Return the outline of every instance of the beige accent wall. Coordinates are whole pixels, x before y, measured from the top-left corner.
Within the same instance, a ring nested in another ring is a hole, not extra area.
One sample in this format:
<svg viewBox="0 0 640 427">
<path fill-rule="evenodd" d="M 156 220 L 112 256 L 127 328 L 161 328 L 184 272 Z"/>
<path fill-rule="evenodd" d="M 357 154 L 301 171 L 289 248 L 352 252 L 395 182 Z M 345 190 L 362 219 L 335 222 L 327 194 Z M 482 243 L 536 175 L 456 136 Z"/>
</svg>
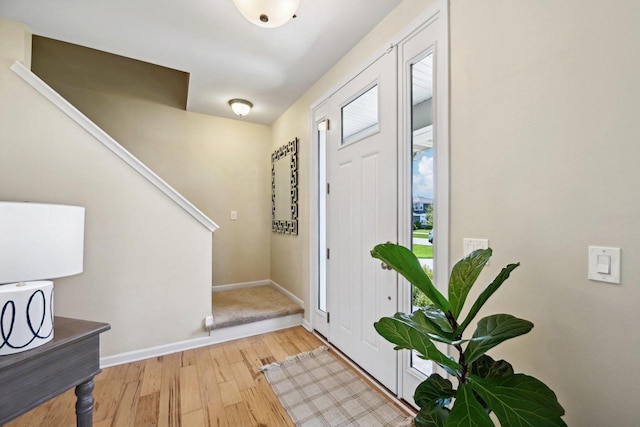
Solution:
<svg viewBox="0 0 640 427">
<path fill-rule="evenodd" d="M 541 377 L 556 391 L 567 412 L 567 423 L 574 426 L 629 426 L 639 423 L 640 371 L 637 367 L 640 343 L 637 327 L 640 322 L 640 245 L 640 197 L 635 187 L 640 180 L 640 126 L 639 43 L 640 3 L 630 0 L 608 3 L 576 1 L 485 1 L 451 0 L 451 196 L 452 258 L 461 256 L 463 237 L 489 238 L 495 253 L 485 280 L 507 262 L 520 261 L 522 265 L 483 313 L 508 312 L 535 322 L 533 332 L 496 349 L 494 357 L 508 357 L 517 369 Z M 622 247 L 622 284 L 615 285 L 587 280 L 587 249 L 589 245 Z"/>
<path fill-rule="evenodd" d="M 309 289 L 310 285 L 309 270 L 310 245 L 309 238 L 309 169 L 310 165 L 311 109 L 312 105 L 320 101 L 358 72 L 364 66 L 387 47 L 389 43 L 421 14 L 426 12 L 435 2 L 431 0 L 404 0 L 326 74 L 317 82 L 280 117 L 272 126 L 272 150 L 295 137 L 300 138 L 299 153 L 299 236 L 292 236 L 273 233 L 271 240 L 271 279 L 284 287 L 308 304 L 310 300 Z M 305 318 L 309 319 L 309 310 L 305 310 Z"/>
<path fill-rule="evenodd" d="M 640 5 L 632 0 L 618 1 L 606 8 L 599 2 L 450 1 L 451 125 L 451 262 L 462 256 L 462 238 L 489 238 L 495 254 L 480 282 L 487 283 L 505 264 L 519 260 L 522 264 L 482 313 L 507 312 L 535 322 L 533 332 L 492 350 L 492 356 L 512 361 L 516 370 L 537 376 L 553 388 L 567 411 L 566 422 L 576 426 L 629 426 L 638 423 L 637 401 L 640 397 L 640 371 L 636 368 L 640 346 L 637 326 L 640 322 L 640 265 L 634 261 L 640 258 L 640 201 L 635 186 L 640 180 L 640 128 L 637 124 L 640 113 L 640 53 L 637 26 L 640 21 Z M 353 73 L 372 53 L 388 45 L 392 37 L 432 2 L 405 0 L 368 36 L 275 122 L 272 135 L 274 147 L 293 136 L 301 137 L 300 237 L 274 236 L 271 243 L 271 278 L 309 302 L 309 147 L 311 106 L 327 91 Z M 587 247 L 591 245 L 622 247 L 622 284 L 616 285 L 587 281 Z"/>
<path fill-rule="evenodd" d="M 80 275 L 55 280 L 55 311 L 57 315 L 109 322 L 113 329 L 102 336 L 102 356 L 110 355 L 207 336 L 201 326 L 202 319 L 211 312 L 210 298 L 212 234 L 203 226 L 71 120 L 8 68 L 17 60 L 24 61 L 30 51 L 28 32 L 23 25 L 0 18 L 0 168 L 0 200 L 72 204 L 86 207 L 84 272 Z"/>
<path fill-rule="evenodd" d="M 231 284 L 269 279 L 271 210 L 270 127 L 251 123 L 189 112 L 168 105 L 169 96 L 147 96 L 162 87 L 167 94 L 180 93 L 184 80 L 167 69 L 137 61 L 64 43 L 38 40 L 44 52 L 34 51 L 35 72 L 64 97 L 220 226 L 213 236 L 213 285 Z M 93 78 L 89 81 L 66 76 L 64 71 L 70 64 Z M 119 78 L 106 78 L 111 74 L 104 69 L 112 66 Z M 66 64 L 58 64 L 56 53 L 60 49 Z M 231 210 L 237 211 L 238 221 L 230 221 Z M 153 75 L 152 79 L 145 79 L 145 75 Z"/>
<path fill-rule="evenodd" d="M 32 71 L 43 80 L 70 84 L 75 87 L 133 98 L 185 110 L 187 102 L 189 79 L 189 73 L 78 45 L 40 36 L 33 35 L 32 40 Z"/>
</svg>

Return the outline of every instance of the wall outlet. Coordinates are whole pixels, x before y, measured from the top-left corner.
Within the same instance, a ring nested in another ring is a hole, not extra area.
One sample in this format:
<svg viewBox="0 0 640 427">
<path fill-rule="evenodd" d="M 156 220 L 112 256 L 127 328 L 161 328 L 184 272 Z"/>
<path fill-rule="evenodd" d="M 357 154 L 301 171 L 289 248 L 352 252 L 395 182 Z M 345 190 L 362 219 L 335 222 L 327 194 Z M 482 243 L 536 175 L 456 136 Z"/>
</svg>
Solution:
<svg viewBox="0 0 640 427">
<path fill-rule="evenodd" d="M 237 211 L 233 210 L 230 213 L 230 218 L 232 221 L 236 221 L 237 219 Z"/>
</svg>

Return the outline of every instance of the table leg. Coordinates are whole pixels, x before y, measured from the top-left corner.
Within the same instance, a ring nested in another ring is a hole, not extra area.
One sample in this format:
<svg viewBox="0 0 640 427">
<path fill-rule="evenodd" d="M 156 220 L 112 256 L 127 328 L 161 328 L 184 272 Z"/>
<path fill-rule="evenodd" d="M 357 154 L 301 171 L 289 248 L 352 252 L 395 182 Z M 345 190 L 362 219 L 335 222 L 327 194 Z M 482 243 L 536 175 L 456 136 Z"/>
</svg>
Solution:
<svg viewBox="0 0 640 427">
<path fill-rule="evenodd" d="M 77 427 L 92 427 L 93 421 L 94 397 L 93 398 L 94 382 L 92 377 L 91 379 L 79 385 L 75 389 L 75 393 L 77 397 L 76 408 L 76 413 Z"/>
</svg>

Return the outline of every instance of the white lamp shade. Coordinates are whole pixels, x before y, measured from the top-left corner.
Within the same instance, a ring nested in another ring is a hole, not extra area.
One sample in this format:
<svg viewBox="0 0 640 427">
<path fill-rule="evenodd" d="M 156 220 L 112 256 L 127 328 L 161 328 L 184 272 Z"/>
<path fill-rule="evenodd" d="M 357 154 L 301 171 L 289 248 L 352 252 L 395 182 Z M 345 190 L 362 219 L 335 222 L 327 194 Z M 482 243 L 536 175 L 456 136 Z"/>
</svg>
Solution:
<svg viewBox="0 0 640 427">
<path fill-rule="evenodd" d="M 289 21 L 295 14 L 299 6 L 300 0 L 233 0 L 236 7 L 246 19 L 258 26 L 269 28 L 279 27 Z"/>
<path fill-rule="evenodd" d="M 84 207 L 34 203 L 0 202 L 0 284 L 58 278 L 77 274 L 83 272 L 84 212 Z"/>
</svg>

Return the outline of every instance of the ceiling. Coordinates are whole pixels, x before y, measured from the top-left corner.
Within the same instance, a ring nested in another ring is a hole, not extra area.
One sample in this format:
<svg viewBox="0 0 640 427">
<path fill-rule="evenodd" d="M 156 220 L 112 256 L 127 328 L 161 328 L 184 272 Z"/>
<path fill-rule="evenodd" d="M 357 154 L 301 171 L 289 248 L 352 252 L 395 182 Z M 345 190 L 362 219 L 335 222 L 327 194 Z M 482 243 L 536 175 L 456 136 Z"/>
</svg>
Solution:
<svg viewBox="0 0 640 427">
<path fill-rule="evenodd" d="M 296 18 L 277 28 L 262 28 L 249 23 L 238 11 L 230 0 L 0 0 L 0 17 L 25 23 L 34 34 L 80 45 L 190 73 L 187 110 L 224 117 L 235 118 L 227 103 L 231 98 L 244 98 L 255 104 L 251 114 L 241 120 L 270 125 L 396 6 L 402 0 L 301 0 Z"/>
</svg>

